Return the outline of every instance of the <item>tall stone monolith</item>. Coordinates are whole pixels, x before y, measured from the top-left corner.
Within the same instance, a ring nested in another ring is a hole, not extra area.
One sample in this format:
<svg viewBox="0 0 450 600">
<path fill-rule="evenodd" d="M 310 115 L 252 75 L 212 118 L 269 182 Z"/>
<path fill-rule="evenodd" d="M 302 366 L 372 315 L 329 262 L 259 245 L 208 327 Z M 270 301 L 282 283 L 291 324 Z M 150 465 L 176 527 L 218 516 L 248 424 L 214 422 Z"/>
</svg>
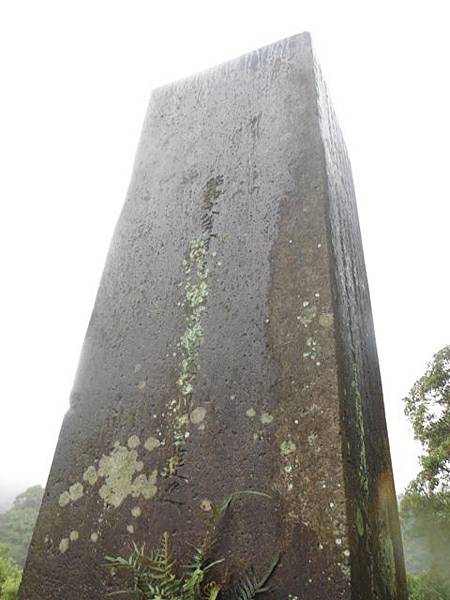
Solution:
<svg viewBox="0 0 450 600">
<path fill-rule="evenodd" d="M 129 555 L 133 542 L 153 548 L 167 529 L 175 555 L 186 562 L 190 543 L 199 543 L 212 506 L 236 491 L 255 490 L 272 496 L 243 496 L 234 502 L 221 524 L 214 557 L 227 559 L 216 568 L 227 589 L 248 565 L 261 574 L 278 552 L 282 558 L 270 581 L 274 591 L 266 593 L 267 600 L 405 600 L 404 568 L 371 309 L 349 160 L 308 35 L 300 34 L 152 92 L 126 202 L 116 228 L 80 360 L 69 409 L 64 420 L 43 503 L 30 548 L 21 591 L 22 600 L 96 600 L 121 587 L 105 564 L 104 555 Z"/>
</svg>

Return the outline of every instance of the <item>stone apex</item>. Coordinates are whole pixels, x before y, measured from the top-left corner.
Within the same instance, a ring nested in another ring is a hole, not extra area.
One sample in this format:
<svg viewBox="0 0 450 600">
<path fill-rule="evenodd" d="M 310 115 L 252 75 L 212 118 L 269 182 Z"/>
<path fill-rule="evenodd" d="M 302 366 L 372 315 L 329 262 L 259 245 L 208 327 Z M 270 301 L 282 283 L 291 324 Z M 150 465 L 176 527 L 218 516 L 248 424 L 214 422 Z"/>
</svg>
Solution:
<svg viewBox="0 0 450 600">
<path fill-rule="evenodd" d="M 255 49 L 244 53 L 233 58 L 201 70 L 192 74 L 169 82 L 153 88 L 151 92 L 151 96 L 158 94 L 160 92 L 164 92 L 173 87 L 177 87 L 196 82 L 200 79 L 206 78 L 211 75 L 216 71 L 231 70 L 240 62 L 248 62 L 251 57 L 255 55 L 262 54 L 278 46 L 286 46 L 293 43 L 303 41 L 314 51 L 311 33 L 307 30 L 278 40 Z"/>
</svg>

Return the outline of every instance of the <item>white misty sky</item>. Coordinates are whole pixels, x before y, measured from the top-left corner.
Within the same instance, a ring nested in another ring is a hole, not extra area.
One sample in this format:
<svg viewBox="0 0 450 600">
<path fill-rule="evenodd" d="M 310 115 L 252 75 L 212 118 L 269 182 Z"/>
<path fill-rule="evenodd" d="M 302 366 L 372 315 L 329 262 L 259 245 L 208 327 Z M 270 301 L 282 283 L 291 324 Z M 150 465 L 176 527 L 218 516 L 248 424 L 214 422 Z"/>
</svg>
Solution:
<svg viewBox="0 0 450 600">
<path fill-rule="evenodd" d="M 372 298 L 397 490 L 401 491 L 417 471 L 417 448 L 403 412 L 402 399 L 436 350 L 450 342 L 449 277 L 448 265 L 450 97 L 449 74 L 450 41 L 446 2 L 382 1 L 370 2 L 229 0 L 225 1 L 77 0 L 5 0 L 0 7 L 0 39 L 1 73 L 0 116 L 1 278 L 2 397 L 0 427 L 0 490 L 6 487 L 19 491 L 27 485 L 46 481 L 110 239 L 127 189 L 138 139 L 151 89 L 304 30 L 310 30 L 342 126 L 352 162 Z"/>
</svg>

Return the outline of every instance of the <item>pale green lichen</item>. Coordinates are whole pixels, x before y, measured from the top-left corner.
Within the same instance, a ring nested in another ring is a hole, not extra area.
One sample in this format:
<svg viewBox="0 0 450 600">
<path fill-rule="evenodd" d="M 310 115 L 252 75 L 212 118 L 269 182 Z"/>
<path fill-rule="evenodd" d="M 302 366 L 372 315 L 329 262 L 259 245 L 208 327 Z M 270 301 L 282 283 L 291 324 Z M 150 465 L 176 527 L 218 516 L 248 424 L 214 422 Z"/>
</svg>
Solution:
<svg viewBox="0 0 450 600">
<path fill-rule="evenodd" d="M 198 368 L 197 364 L 199 351 L 204 335 L 202 323 L 202 316 L 208 296 L 208 241 L 202 237 L 190 241 L 188 257 L 183 261 L 184 270 L 187 277 L 184 289 L 185 293 L 184 301 L 180 304 L 187 309 L 185 330 L 180 337 L 178 344 L 181 354 L 178 376 L 176 383 L 178 391 L 178 398 L 170 403 L 173 421 L 173 440 L 174 454 L 168 460 L 162 472 L 163 476 L 174 475 L 179 465 L 182 461 L 186 439 L 189 435 L 188 427 L 189 423 L 189 413 L 191 413 L 191 422 L 199 424 L 203 421 L 206 411 L 201 407 L 192 411 L 192 401 L 193 385 Z"/>
<path fill-rule="evenodd" d="M 80 482 L 76 482 L 76 483 L 70 486 L 68 490 L 64 491 L 59 497 L 59 504 L 62 508 L 66 506 L 72 502 L 75 502 L 80 499 L 83 495 L 83 486 Z"/>
<path fill-rule="evenodd" d="M 134 526 L 130 524 L 129 523 L 126 527 L 126 528 L 128 532 L 128 533 L 133 534 L 134 532 Z"/>
<path fill-rule="evenodd" d="M 85 471 L 83 474 L 83 480 L 90 484 L 92 486 L 94 486 L 98 479 L 98 477 L 96 469 L 93 465 L 90 465 Z"/>
<path fill-rule="evenodd" d="M 71 499 L 70 495 L 68 491 L 64 491 L 64 492 L 60 494 L 59 499 L 59 504 L 61 507 L 65 507 L 66 506 L 70 503 Z"/>
<path fill-rule="evenodd" d="M 280 451 L 283 456 L 287 456 L 295 452 L 296 448 L 296 447 L 295 443 L 290 440 L 286 440 L 281 443 L 280 447 Z"/>
<path fill-rule="evenodd" d="M 132 484 L 131 490 L 131 494 L 133 497 L 137 497 L 141 495 L 146 499 L 152 498 L 156 495 L 157 491 L 156 483 L 157 479 L 157 472 L 156 468 L 148 478 L 145 474 L 138 475 L 134 480 Z"/>
<path fill-rule="evenodd" d="M 70 544 L 70 542 L 69 538 L 62 538 L 59 544 L 59 549 L 61 553 L 65 553 L 68 549 Z"/>
<path fill-rule="evenodd" d="M 190 414 L 190 420 L 192 424 L 198 425 L 203 421 L 206 415 L 206 408 L 202 407 L 196 407 Z"/>
<path fill-rule="evenodd" d="M 90 538 L 91 542 L 95 543 L 97 542 L 99 538 L 99 534 L 96 532 L 92 532 L 90 536 Z"/>
<path fill-rule="evenodd" d="M 131 449 L 137 448 L 140 444 L 140 440 L 138 436 L 137 435 L 133 435 L 129 437 L 127 443 L 128 447 Z"/>
<path fill-rule="evenodd" d="M 262 412 L 260 419 L 261 424 L 266 425 L 268 425 L 272 423 L 274 418 L 273 417 L 270 413 L 266 412 Z"/>
<path fill-rule="evenodd" d="M 160 440 L 156 438 L 151 436 L 145 441 L 144 448 L 148 451 L 150 452 L 159 447 L 161 444 Z"/>
<path fill-rule="evenodd" d="M 70 498 L 72 502 L 76 502 L 78 500 L 82 497 L 84 492 L 83 487 L 83 486 L 80 482 L 76 482 L 76 483 L 69 487 L 69 492 Z"/>
<path fill-rule="evenodd" d="M 246 416 L 250 418 L 254 418 L 256 416 L 256 412 L 254 408 L 249 408 L 246 412 Z"/>
<path fill-rule="evenodd" d="M 208 294 L 207 240 L 199 238 L 191 241 L 190 246 L 189 258 L 186 262 L 185 272 L 189 274 L 192 268 L 195 273 L 192 279 L 189 275 L 185 288 L 185 302 L 188 308 L 188 312 L 186 320 L 186 328 L 180 338 L 179 343 L 182 356 L 177 384 L 180 394 L 184 397 L 191 396 L 193 389 L 193 382 L 195 375 L 198 352 L 203 340 L 203 329 L 201 321 L 201 317 L 204 310 Z"/>
<path fill-rule="evenodd" d="M 136 506 L 132 508 L 131 511 L 132 516 L 136 518 L 140 517 L 142 512 L 140 507 L 138 506 Z"/>
<path fill-rule="evenodd" d="M 75 530 L 72 530 L 70 533 L 69 537 L 71 542 L 77 541 L 79 538 L 79 532 Z"/>
<path fill-rule="evenodd" d="M 156 483 L 156 470 L 147 478 L 145 474 L 138 475 L 134 478 L 135 474 L 143 469 L 143 463 L 137 460 L 137 451 L 129 449 L 123 446 L 118 446 L 113 449 L 109 455 L 103 455 L 99 462 L 98 475 L 104 478 L 105 482 L 99 490 L 99 494 L 106 505 L 110 505 L 116 507 L 120 506 L 126 497 L 130 496 L 137 497 L 141 495 L 148 499 L 154 496 L 157 492 Z"/>
</svg>

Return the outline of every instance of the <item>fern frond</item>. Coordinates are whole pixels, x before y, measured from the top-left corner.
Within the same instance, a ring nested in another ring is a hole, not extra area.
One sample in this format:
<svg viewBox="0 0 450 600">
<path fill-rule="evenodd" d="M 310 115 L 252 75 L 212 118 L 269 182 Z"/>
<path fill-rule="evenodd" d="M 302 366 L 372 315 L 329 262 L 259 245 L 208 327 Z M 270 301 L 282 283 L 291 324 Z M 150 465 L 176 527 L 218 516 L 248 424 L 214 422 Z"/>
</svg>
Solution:
<svg viewBox="0 0 450 600">
<path fill-rule="evenodd" d="M 202 599 L 205 600 L 216 600 L 221 590 L 221 585 L 214 581 L 212 581 L 206 585 L 203 591 L 203 594 Z"/>
<path fill-rule="evenodd" d="M 258 578 L 253 568 L 250 569 L 242 575 L 234 590 L 233 596 L 234 600 L 253 600 L 257 595 L 268 591 L 267 583 L 273 574 L 279 562 L 280 559 L 279 554 L 273 561 L 263 576 Z"/>
</svg>

